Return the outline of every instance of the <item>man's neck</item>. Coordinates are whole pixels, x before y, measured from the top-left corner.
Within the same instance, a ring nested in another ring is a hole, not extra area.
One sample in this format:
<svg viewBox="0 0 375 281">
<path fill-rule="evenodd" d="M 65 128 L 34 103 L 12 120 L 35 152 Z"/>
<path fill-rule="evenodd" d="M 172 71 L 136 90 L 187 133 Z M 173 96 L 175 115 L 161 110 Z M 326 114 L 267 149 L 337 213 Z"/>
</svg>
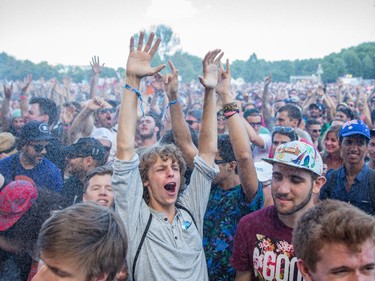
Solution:
<svg viewBox="0 0 375 281">
<path fill-rule="evenodd" d="M 157 142 L 156 136 L 155 135 L 149 138 L 141 138 L 141 147 L 149 147 L 153 145 Z"/>
<path fill-rule="evenodd" d="M 365 164 L 364 161 L 359 162 L 361 163 L 356 164 L 352 164 L 344 162 L 345 169 L 348 176 L 354 178 L 356 177 L 361 170 Z"/>
<path fill-rule="evenodd" d="M 281 221 L 287 226 L 293 229 L 296 225 L 301 216 L 311 208 L 315 206 L 314 205 L 312 198 L 309 203 L 304 207 L 300 210 L 291 215 L 283 215 L 278 213 L 278 216 Z"/>
<path fill-rule="evenodd" d="M 22 151 L 20 154 L 20 162 L 23 168 L 27 170 L 32 169 L 37 165 L 26 156 L 25 155 Z"/>
<path fill-rule="evenodd" d="M 237 174 L 232 175 L 234 176 L 227 177 L 220 183 L 220 187 L 224 190 L 228 190 L 240 184 L 241 184 L 239 177 Z"/>
<path fill-rule="evenodd" d="M 165 213 L 168 218 L 168 220 L 171 224 L 172 223 L 174 218 L 176 214 L 176 209 L 175 205 L 171 205 L 167 207 L 163 207 L 159 205 L 157 206 L 153 206 L 153 205 L 150 201 L 149 207 L 150 207 L 156 211 L 158 212 Z"/>
</svg>

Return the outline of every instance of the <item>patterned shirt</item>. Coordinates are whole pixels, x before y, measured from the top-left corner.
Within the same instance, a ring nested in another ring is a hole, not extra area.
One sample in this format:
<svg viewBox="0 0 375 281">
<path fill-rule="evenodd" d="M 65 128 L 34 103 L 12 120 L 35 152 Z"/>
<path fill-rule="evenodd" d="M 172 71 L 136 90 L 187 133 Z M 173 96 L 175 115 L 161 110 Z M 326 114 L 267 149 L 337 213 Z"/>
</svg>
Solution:
<svg viewBox="0 0 375 281">
<path fill-rule="evenodd" d="M 240 219 L 244 216 L 263 207 L 264 200 L 264 196 L 261 183 L 258 181 L 258 191 L 252 202 L 247 203 L 245 195 L 240 184 L 228 190 L 224 190 L 220 187 L 216 185 L 212 186 L 208 204 L 204 220 L 204 229 L 203 244 L 205 251 L 207 262 L 209 277 L 210 280 L 234 280 L 235 275 L 235 271 L 230 265 L 229 260 L 231 256 L 237 225 Z"/>
</svg>

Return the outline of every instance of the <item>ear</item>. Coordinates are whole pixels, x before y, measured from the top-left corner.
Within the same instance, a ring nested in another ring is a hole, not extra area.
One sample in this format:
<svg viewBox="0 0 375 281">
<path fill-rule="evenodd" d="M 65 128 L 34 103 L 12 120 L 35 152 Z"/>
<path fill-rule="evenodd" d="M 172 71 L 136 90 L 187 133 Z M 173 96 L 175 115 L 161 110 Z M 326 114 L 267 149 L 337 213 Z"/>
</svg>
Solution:
<svg viewBox="0 0 375 281">
<path fill-rule="evenodd" d="M 298 119 L 292 119 L 292 122 L 294 126 L 294 128 L 297 128 L 298 126 Z M 302 122 L 301 121 L 301 123 L 302 123 Z"/>
<path fill-rule="evenodd" d="M 95 160 L 91 157 L 93 156 L 88 156 L 83 158 L 86 165 L 87 166 L 93 167 L 95 164 Z"/>
<path fill-rule="evenodd" d="M 93 279 L 93 281 L 106 281 L 108 277 L 108 273 L 101 273 L 101 274 Z"/>
<path fill-rule="evenodd" d="M 85 192 L 83 195 L 82 201 L 85 202 L 87 201 L 87 196 Z"/>
<path fill-rule="evenodd" d="M 310 276 L 310 272 L 309 270 L 301 259 L 298 259 L 297 264 L 297 266 L 302 275 L 304 279 L 304 280 L 308 281 L 312 281 L 312 278 Z"/>
<path fill-rule="evenodd" d="M 160 130 L 160 128 L 156 126 L 155 128 L 155 132 L 161 131 Z"/>
<path fill-rule="evenodd" d="M 50 117 L 46 114 L 42 114 L 44 115 L 41 115 L 41 121 L 42 121 L 48 124 L 49 118 Z"/>
<path fill-rule="evenodd" d="M 313 185 L 313 193 L 317 194 L 318 192 L 319 194 L 320 190 L 326 182 L 326 178 L 323 176 L 318 177 L 314 182 Z"/>
<path fill-rule="evenodd" d="M 237 165 L 236 161 L 232 161 L 228 163 L 229 165 L 229 170 L 231 170 L 235 171 Z"/>
</svg>

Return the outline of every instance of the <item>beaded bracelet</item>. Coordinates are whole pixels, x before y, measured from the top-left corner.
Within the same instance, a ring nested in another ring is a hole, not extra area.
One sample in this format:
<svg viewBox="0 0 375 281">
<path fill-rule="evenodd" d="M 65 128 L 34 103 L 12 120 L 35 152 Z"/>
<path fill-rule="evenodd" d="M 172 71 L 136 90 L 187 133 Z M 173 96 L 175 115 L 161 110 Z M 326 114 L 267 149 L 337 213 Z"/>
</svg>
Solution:
<svg viewBox="0 0 375 281">
<path fill-rule="evenodd" d="M 238 104 L 236 102 L 233 102 L 225 104 L 221 107 L 223 107 L 224 112 L 230 112 L 236 110 L 238 110 Z"/>
<path fill-rule="evenodd" d="M 143 118 L 144 117 L 143 100 L 141 92 L 135 88 L 127 84 L 125 84 L 124 88 L 125 88 L 130 91 L 134 92 L 138 97 L 138 98 L 140 101 L 140 107 L 142 114 Z"/>
</svg>

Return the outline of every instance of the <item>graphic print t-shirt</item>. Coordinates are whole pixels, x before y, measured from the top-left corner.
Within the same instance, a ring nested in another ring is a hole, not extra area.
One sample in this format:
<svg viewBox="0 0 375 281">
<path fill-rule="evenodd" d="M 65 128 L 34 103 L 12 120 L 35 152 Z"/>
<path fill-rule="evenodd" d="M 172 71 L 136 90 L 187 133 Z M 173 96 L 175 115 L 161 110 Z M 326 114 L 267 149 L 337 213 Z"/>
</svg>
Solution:
<svg viewBox="0 0 375 281">
<path fill-rule="evenodd" d="M 298 270 L 297 265 L 297 259 L 294 254 L 294 249 L 291 243 L 293 230 L 281 222 L 278 217 L 274 206 L 269 207 L 258 211 L 248 215 L 241 219 L 238 226 L 235 238 L 233 253 L 231 259 L 231 264 L 236 271 L 251 271 L 253 280 L 282 280 L 299 281 L 303 280 L 302 276 Z"/>
</svg>

